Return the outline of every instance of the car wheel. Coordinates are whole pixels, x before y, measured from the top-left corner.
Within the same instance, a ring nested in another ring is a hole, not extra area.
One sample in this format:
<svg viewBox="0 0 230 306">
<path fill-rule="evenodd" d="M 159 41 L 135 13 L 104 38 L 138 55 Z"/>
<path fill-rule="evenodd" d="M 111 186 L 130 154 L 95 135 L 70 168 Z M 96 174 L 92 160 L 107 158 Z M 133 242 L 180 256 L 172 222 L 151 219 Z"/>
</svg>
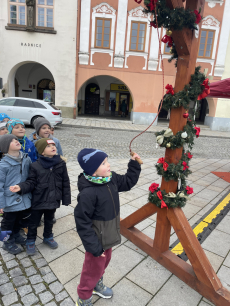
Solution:
<svg viewBox="0 0 230 306">
<path fill-rule="evenodd" d="M 36 116 L 32 118 L 31 121 L 31 126 L 32 124 L 34 128 L 34 123 L 37 118 L 45 118 L 41 116 Z"/>
</svg>

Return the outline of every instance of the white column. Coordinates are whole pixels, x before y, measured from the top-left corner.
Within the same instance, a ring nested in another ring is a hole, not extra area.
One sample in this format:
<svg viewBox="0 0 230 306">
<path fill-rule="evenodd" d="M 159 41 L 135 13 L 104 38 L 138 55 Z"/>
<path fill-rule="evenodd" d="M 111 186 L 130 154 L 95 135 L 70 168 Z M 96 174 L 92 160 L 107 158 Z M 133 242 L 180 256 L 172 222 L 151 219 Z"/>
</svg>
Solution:
<svg viewBox="0 0 230 306">
<path fill-rule="evenodd" d="M 81 12 L 80 31 L 80 40 L 79 59 L 79 63 L 84 65 L 88 65 L 89 59 L 89 41 L 90 27 L 91 7 L 91 0 L 81 0 Z"/>
<path fill-rule="evenodd" d="M 124 60 L 125 39 L 126 32 L 127 14 L 128 0 L 119 0 L 118 6 L 117 19 L 116 39 L 115 46 L 114 65 L 114 67 L 121 68 L 123 68 Z"/>
<path fill-rule="evenodd" d="M 230 31 L 230 0 L 225 0 L 225 5 L 223 17 L 222 22 L 220 38 L 217 57 L 216 64 L 214 72 L 214 76 L 217 76 L 222 77 L 224 71 L 225 65 L 226 52 L 227 52 L 228 39 Z"/>
<path fill-rule="evenodd" d="M 152 27 L 151 43 L 150 46 L 149 60 L 148 65 L 148 70 L 156 71 L 157 70 L 158 62 L 159 44 L 158 38 L 157 29 L 156 29 Z M 160 28 L 159 30 L 159 36 L 160 34 Z"/>
</svg>

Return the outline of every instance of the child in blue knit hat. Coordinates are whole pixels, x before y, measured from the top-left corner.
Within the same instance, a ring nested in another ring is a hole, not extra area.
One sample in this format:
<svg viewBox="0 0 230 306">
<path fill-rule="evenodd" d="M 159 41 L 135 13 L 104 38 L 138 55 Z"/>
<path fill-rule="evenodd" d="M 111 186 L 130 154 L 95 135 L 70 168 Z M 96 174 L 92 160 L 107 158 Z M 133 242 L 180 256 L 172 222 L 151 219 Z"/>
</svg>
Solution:
<svg viewBox="0 0 230 306">
<path fill-rule="evenodd" d="M 3 113 L 0 113 L 0 122 L 6 122 L 7 123 L 10 119 L 10 118 L 7 114 Z"/>
<path fill-rule="evenodd" d="M 75 209 L 74 213 L 77 230 L 86 251 L 85 258 L 81 275 L 80 283 L 77 290 L 79 295 L 76 305 L 81 306 L 92 306 L 92 293 L 104 298 L 111 298 L 113 294 L 112 289 L 103 285 L 103 274 L 110 261 L 112 253 L 112 247 L 121 243 L 120 228 L 120 213 L 119 192 L 128 191 L 137 184 L 141 169 L 139 164 L 135 159 L 140 157 L 135 153 L 128 164 L 128 169 L 126 175 L 121 175 L 111 172 L 110 165 L 108 161 L 108 155 L 104 152 L 100 150 L 86 148 L 79 152 L 78 157 L 78 161 L 84 172 L 79 175 L 78 182 L 79 195 L 77 196 L 78 204 Z"/>
<path fill-rule="evenodd" d="M 27 153 L 33 163 L 34 162 L 37 160 L 37 151 L 33 142 L 28 139 L 25 134 L 25 126 L 23 122 L 19 119 L 11 119 L 10 121 L 9 119 L 7 126 L 9 134 L 15 135 L 18 139 L 21 145 L 21 150 L 23 153 Z"/>
</svg>

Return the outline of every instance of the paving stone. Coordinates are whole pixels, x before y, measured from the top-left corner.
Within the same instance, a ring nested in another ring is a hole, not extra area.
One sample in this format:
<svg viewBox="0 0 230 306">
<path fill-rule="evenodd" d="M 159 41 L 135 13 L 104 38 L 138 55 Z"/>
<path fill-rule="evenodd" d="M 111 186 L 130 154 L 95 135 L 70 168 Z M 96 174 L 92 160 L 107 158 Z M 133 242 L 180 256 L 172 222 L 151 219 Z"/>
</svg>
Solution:
<svg viewBox="0 0 230 306">
<path fill-rule="evenodd" d="M 11 253 L 5 253 L 7 254 L 3 254 L 2 257 L 4 261 L 5 262 L 15 259 L 15 255 L 9 254 Z"/>
<path fill-rule="evenodd" d="M 66 298 L 68 295 L 68 294 L 65 290 L 61 292 L 55 296 L 56 301 L 59 302 Z"/>
<path fill-rule="evenodd" d="M 44 284 L 42 283 L 40 283 L 36 285 L 33 285 L 33 287 L 35 291 L 36 294 L 40 293 L 45 290 L 46 290 L 46 288 Z"/>
<path fill-rule="evenodd" d="M 32 287 L 30 285 L 26 285 L 18 288 L 18 292 L 21 297 L 23 297 L 28 294 L 32 292 Z"/>
<path fill-rule="evenodd" d="M 18 254 L 15 256 L 20 260 L 28 256 L 26 252 L 22 252 Z"/>
<path fill-rule="evenodd" d="M 43 305 L 44 304 L 45 304 L 49 302 L 54 298 L 52 294 L 51 293 L 47 291 L 48 292 L 46 292 L 39 294 L 39 297 Z"/>
<path fill-rule="evenodd" d="M 22 298 L 21 300 L 24 306 L 30 306 L 38 302 L 39 302 L 39 300 L 35 295 L 34 293 L 31 293 L 27 295 Z"/>
<path fill-rule="evenodd" d="M 5 296 L 5 295 L 9 295 L 8 294 L 15 291 L 13 286 L 11 282 L 7 283 L 3 285 L 0 286 L 0 293 Z"/>
<path fill-rule="evenodd" d="M 18 276 L 14 278 L 13 277 L 13 281 L 16 287 L 18 287 L 24 285 L 28 283 L 28 278 L 27 280 L 25 276 Z"/>
<path fill-rule="evenodd" d="M 46 274 L 43 278 L 46 283 L 49 284 L 51 283 L 57 279 L 56 277 L 53 273 L 53 272 Z"/>
<path fill-rule="evenodd" d="M 23 275 L 23 274 L 22 270 L 18 267 L 14 269 L 9 271 L 10 275 L 12 278 L 15 277 Z"/>
<path fill-rule="evenodd" d="M 4 273 L 5 274 L 1 274 L 0 281 L 0 285 L 2 285 L 8 282 L 9 280 L 8 276 Z"/>
<path fill-rule="evenodd" d="M 18 304 L 14 304 L 11 306 L 22 306 L 22 304 L 20 303 L 16 303 Z"/>
<path fill-rule="evenodd" d="M 203 249 L 205 249 L 218 255 L 224 257 L 228 254 L 230 247 L 230 235 L 227 234 L 216 229 L 214 229 L 211 233 L 205 240 L 202 244 Z"/>
<path fill-rule="evenodd" d="M 150 257 L 148 257 L 143 261 L 127 275 L 127 278 L 140 287 L 154 295 L 158 292 L 158 291 L 169 278 L 171 275 L 171 273 L 157 262 Z M 151 273 L 148 272 L 151 271 Z M 148 275 L 148 277 L 145 276 Z"/>
<path fill-rule="evenodd" d="M 155 305 L 168 306 L 169 304 L 169 299 L 170 301 L 170 305 L 185 306 L 193 306 L 198 305 L 202 297 L 199 293 L 192 289 L 183 282 L 173 275 L 167 283 L 161 288 L 148 305 L 149 306 L 157 306 Z"/>
<path fill-rule="evenodd" d="M 49 266 L 45 266 L 47 267 L 43 267 L 39 269 L 41 274 L 44 276 L 45 275 L 51 272 L 51 270 Z"/>
<path fill-rule="evenodd" d="M 70 297 L 64 300 L 64 301 L 60 303 L 60 306 L 75 306 L 75 304 Z"/>
<path fill-rule="evenodd" d="M 43 280 L 40 275 L 36 275 L 29 277 L 29 279 L 32 285 L 34 284 L 41 283 Z"/>
<path fill-rule="evenodd" d="M 0 265 L 0 275 L 4 273 L 4 271 L 2 267 Z"/>
<path fill-rule="evenodd" d="M 25 258 L 20 261 L 22 265 L 26 268 L 32 265 L 32 263 L 29 258 Z"/>
<path fill-rule="evenodd" d="M 3 297 L 2 296 L 2 301 L 4 305 L 4 306 L 8 306 L 18 301 L 18 297 L 16 292 L 13 292 L 9 294 Z"/>
<path fill-rule="evenodd" d="M 8 261 L 6 264 L 6 265 L 8 269 L 18 266 L 18 263 L 14 260 L 10 260 L 12 261 Z"/>
<path fill-rule="evenodd" d="M 59 281 L 55 281 L 57 282 L 52 283 L 49 287 L 51 291 L 55 294 L 58 294 L 64 287 Z"/>
<path fill-rule="evenodd" d="M 58 305 L 54 302 L 52 302 L 45 305 L 46 306 L 56 306 Z"/>
<path fill-rule="evenodd" d="M 32 256 L 32 258 L 34 261 L 42 257 L 42 256 L 37 250 L 37 253 L 36 254 Z"/>
<path fill-rule="evenodd" d="M 33 275 L 37 273 L 38 271 L 32 266 L 26 269 L 25 270 L 26 274 L 28 277 Z"/>
<path fill-rule="evenodd" d="M 40 258 L 40 259 L 35 260 L 35 263 L 38 268 L 40 268 L 47 265 L 47 263 L 45 259 L 44 258 Z"/>
</svg>

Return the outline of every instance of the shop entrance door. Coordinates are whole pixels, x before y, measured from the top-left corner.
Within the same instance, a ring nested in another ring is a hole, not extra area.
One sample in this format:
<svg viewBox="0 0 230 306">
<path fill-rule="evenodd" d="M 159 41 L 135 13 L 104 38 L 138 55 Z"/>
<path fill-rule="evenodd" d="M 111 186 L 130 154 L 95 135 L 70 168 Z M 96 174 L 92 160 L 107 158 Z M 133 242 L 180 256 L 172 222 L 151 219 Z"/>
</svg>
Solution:
<svg viewBox="0 0 230 306">
<path fill-rule="evenodd" d="M 129 94 L 126 94 L 120 93 L 119 106 L 119 115 L 122 115 L 122 110 L 125 110 L 125 115 L 126 117 L 129 113 Z M 125 108 L 124 104 L 125 102 L 126 106 Z"/>
<path fill-rule="evenodd" d="M 99 115 L 100 96 L 100 89 L 98 85 L 93 83 L 92 83 L 88 85 L 87 86 L 85 90 L 85 114 Z"/>
</svg>

